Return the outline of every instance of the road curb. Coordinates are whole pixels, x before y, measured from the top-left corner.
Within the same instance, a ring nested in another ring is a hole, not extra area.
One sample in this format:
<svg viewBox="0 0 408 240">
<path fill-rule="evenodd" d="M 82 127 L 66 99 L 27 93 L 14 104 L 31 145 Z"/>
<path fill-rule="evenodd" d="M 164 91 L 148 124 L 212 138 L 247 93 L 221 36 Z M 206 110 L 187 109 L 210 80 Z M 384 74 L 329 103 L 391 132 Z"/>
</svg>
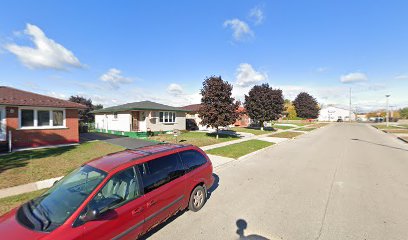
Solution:
<svg viewBox="0 0 408 240">
<path fill-rule="evenodd" d="M 405 139 L 401 137 L 397 137 L 398 139 L 406 143 L 408 143 L 408 140 L 405 140 Z"/>
<path fill-rule="evenodd" d="M 54 183 L 55 181 L 59 180 L 64 176 L 60 176 L 60 177 L 53 178 L 39 181 L 21 185 L 7 188 L 3 189 L 0 189 L 0 198 L 3 198 L 17 195 L 21 194 L 35 191 L 51 187 Z"/>
</svg>

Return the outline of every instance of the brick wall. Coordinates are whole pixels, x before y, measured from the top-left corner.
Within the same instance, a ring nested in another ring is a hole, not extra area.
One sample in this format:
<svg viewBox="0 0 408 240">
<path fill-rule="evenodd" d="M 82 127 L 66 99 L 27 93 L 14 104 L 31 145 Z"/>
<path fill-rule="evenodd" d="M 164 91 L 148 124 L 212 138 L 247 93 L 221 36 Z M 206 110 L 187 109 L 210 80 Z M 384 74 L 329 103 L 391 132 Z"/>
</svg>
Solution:
<svg viewBox="0 0 408 240">
<path fill-rule="evenodd" d="M 25 130 L 19 129 L 18 108 L 16 107 L 6 107 L 7 132 L 12 130 L 12 140 L 13 148 L 37 147 L 42 146 L 64 144 L 75 143 L 79 143 L 78 118 L 78 111 L 75 109 L 66 109 L 66 128 L 60 129 L 41 129 Z"/>
</svg>

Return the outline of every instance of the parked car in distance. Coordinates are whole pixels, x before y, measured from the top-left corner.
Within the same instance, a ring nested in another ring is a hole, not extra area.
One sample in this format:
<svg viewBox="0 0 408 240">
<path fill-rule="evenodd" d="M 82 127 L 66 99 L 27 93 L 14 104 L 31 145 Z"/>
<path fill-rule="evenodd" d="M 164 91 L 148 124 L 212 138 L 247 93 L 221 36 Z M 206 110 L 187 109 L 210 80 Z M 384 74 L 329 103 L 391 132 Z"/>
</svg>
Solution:
<svg viewBox="0 0 408 240">
<path fill-rule="evenodd" d="M 132 150 L 127 150 L 109 155 L 90 161 L 63 178 L 45 193 L 0 217 L 0 235 L 2 239 L 110 239 L 136 239 L 176 213 L 187 208 L 192 211 L 199 211 L 206 202 L 207 192 L 214 180 L 212 163 L 204 152 L 197 147 L 190 145 L 163 144 Z"/>
</svg>

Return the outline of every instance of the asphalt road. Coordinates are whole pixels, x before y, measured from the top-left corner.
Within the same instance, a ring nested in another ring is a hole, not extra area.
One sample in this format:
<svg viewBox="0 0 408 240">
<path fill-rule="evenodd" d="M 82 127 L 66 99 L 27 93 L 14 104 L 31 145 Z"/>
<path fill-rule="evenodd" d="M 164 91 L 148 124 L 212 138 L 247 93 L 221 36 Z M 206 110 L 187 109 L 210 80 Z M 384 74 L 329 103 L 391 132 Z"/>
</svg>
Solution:
<svg viewBox="0 0 408 240">
<path fill-rule="evenodd" d="M 383 240 L 408 239 L 408 145 L 365 124 L 357 124 L 339 123 L 317 130 L 292 141 L 282 143 L 251 157 L 225 165 L 215 170 L 219 178 L 218 186 L 212 193 L 207 203 L 202 210 L 196 213 L 186 211 L 150 235 L 148 239 L 239 239 L 241 234 L 242 239 L 333 239 L 337 240 L 350 239 L 379 239 Z"/>
</svg>

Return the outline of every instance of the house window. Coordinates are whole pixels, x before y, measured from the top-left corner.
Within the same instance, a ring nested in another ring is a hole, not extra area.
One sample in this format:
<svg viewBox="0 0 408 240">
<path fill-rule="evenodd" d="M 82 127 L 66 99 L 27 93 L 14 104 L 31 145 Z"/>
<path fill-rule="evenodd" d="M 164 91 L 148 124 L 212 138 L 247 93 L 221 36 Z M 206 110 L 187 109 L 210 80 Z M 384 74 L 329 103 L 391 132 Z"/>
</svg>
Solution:
<svg viewBox="0 0 408 240">
<path fill-rule="evenodd" d="M 50 126 L 50 112 L 48 111 L 42 110 L 38 110 L 37 114 L 38 122 L 38 126 Z"/>
<path fill-rule="evenodd" d="M 63 122 L 64 116 L 63 111 L 59 110 L 54 110 L 53 113 L 53 126 L 63 126 Z"/>
<path fill-rule="evenodd" d="M 34 125 L 34 110 L 21 110 L 21 126 L 24 127 L 33 127 Z"/>
<path fill-rule="evenodd" d="M 30 128 L 28 129 L 37 128 L 39 129 L 44 128 L 59 128 L 65 126 L 65 110 L 57 110 L 40 108 L 38 109 L 20 109 L 19 115 L 20 127 L 23 129 Z"/>
<path fill-rule="evenodd" d="M 163 123 L 175 123 L 176 115 L 176 113 L 174 112 L 160 112 L 159 116 L 159 121 Z"/>
</svg>

